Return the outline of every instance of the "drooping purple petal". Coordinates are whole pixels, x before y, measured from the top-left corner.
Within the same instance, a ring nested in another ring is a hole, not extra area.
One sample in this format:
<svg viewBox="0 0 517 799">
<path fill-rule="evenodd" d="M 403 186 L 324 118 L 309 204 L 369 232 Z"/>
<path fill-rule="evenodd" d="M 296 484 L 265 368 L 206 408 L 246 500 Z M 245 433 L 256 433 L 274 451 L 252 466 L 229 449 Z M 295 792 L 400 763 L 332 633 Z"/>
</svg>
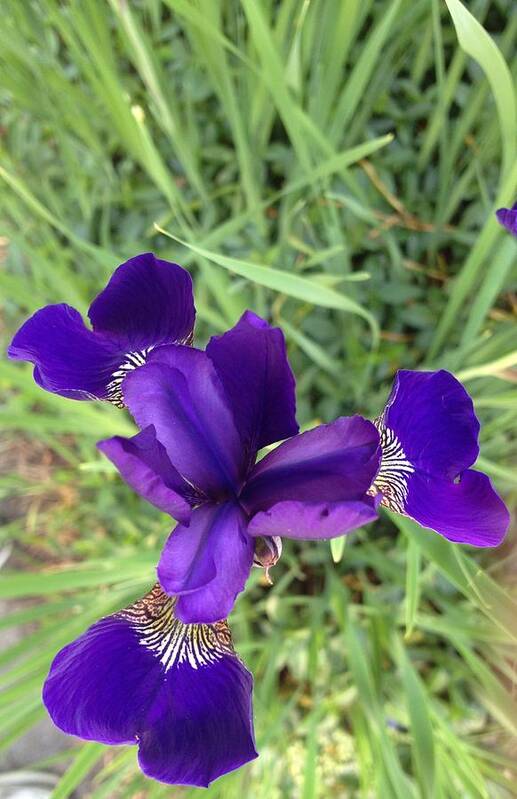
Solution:
<svg viewBox="0 0 517 799">
<path fill-rule="evenodd" d="M 475 415 L 472 401 L 461 383 L 448 371 L 422 372 L 400 370 L 397 375 L 383 415 L 382 424 L 385 429 L 391 430 L 398 440 L 408 461 L 416 469 L 431 475 L 439 475 L 451 480 L 475 462 L 479 451 L 478 443 L 479 423 Z"/>
<path fill-rule="evenodd" d="M 512 206 L 511 210 L 507 208 L 502 208 L 496 211 L 496 215 L 497 219 L 502 226 L 506 228 L 506 230 L 515 236 L 517 236 L 517 203 Z"/>
<path fill-rule="evenodd" d="M 178 618 L 187 623 L 214 622 L 224 618 L 231 612 L 237 595 L 243 589 L 252 565 L 254 545 L 246 531 L 247 519 L 242 509 L 235 503 L 228 502 L 220 505 L 206 505 L 193 511 L 189 527 L 180 525 L 172 532 L 163 549 L 158 568 L 158 577 L 163 588 L 167 593 L 179 596 L 176 611 Z"/>
<path fill-rule="evenodd" d="M 374 425 L 360 416 L 340 418 L 330 424 L 320 426 L 287 440 L 261 460 L 254 468 L 241 497 L 242 504 L 251 514 L 269 509 L 278 502 L 291 501 L 313 503 L 330 503 L 363 499 L 371 484 L 378 468 L 380 457 L 379 435 Z"/>
<path fill-rule="evenodd" d="M 169 347 L 164 346 L 152 353 L 150 362 L 128 376 L 123 385 L 125 400 L 139 427 L 154 425 L 157 438 L 164 446 L 173 465 L 196 489 L 212 498 L 223 498 L 237 491 L 242 480 L 243 456 L 239 437 L 221 385 L 212 363 L 205 353 L 188 347 L 175 346 Z"/>
<path fill-rule="evenodd" d="M 246 311 L 236 325 L 223 335 L 212 338 L 205 349 L 214 364 L 232 408 L 237 426 L 245 448 L 253 462 L 257 450 L 267 445 L 296 434 L 298 430 L 295 414 L 295 381 L 287 359 L 285 341 L 282 331 L 278 328 L 271 327 L 267 322 L 250 311 Z"/>
<path fill-rule="evenodd" d="M 144 774 L 165 783 L 205 787 L 222 775 L 238 768 L 257 757 L 253 736 L 251 703 L 252 677 L 235 656 L 229 655 L 211 664 L 205 671 L 195 670 L 185 663 L 180 667 L 165 699 L 159 696 L 151 709 L 150 724 L 140 737 L 139 764 Z M 170 723 L 175 716 L 182 720 L 178 724 Z"/>
<path fill-rule="evenodd" d="M 59 652 L 52 665 L 43 690 L 43 700 L 55 724 L 66 733 L 108 744 L 139 743 L 139 765 L 146 775 L 166 783 L 202 786 L 256 757 L 251 704 L 252 678 L 235 653 L 226 621 L 211 625 L 184 625 L 175 617 L 173 600 L 156 585 L 149 594 L 129 607 L 96 623 L 81 636 Z"/>
<path fill-rule="evenodd" d="M 422 525 L 435 531 L 452 541 L 479 547 L 495 547 L 501 543 L 509 527 L 510 517 L 505 505 L 493 488 L 489 479 L 485 474 L 472 470 L 466 470 L 457 483 L 438 478 L 430 479 L 418 471 L 409 477 L 405 513 Z"/>
<path fill-rule="evenodd" d="M 32 362 L 34 366 L 34 379 L 42 388 L 65 397 L 82 400 L 107 398 L 107 387 L 113 373 L 120 363 L 120 353 L 115 343 L 95 334 L 85 326 L 81 316 L 73 307 L 63 304 L 45 306 L 27 320 L 15 335 L 8 350 L 8 356 L 12 359 Z"/>
<path fill-rule="evenodd" d="M 115 465 L 126 482 L 143 497 L 148 501 L 183 524 L 188 524 L 191 512 L 191 505 L 197 500 L 191 488 L 183 479 L 172 465 L 162 444 L 157 440 L 154 427 L 150 425 L 130 439 L 118 436 L 98 442 L 97 446 Z"/>
<path fill-rule="evenodd" d="M 125 352 L 142 350 L 164 343 L 185 343 L 189 341 L 193 332 L 195 317 L 192 283 L 189 273 L 177 264 L 158 259 L 151 253 L 143 253 L 130 259 L 116 269 L 105 289 L 99 294 L 90 306 L 89 315 L 94 331 L 99 332 L 118 342 Z"/>
<path fill-rule="evenodd" d="M 190 342 L 195 318 L 191 279 L 188 273 L 177 265 L 156 259 L 150 252 L 129 260 L 117 269 L 106 287 L 90 306 L 89 314 L 94 330 L 89 330 L 76 310 L 65 304 L 47 306 L 34 314 L 15 335 L 8 351 L 9 358 L 34 362 L 34 379 L 44 389 L 72 399 L 106 399 L 123 408 L 124 403 L 120 386 L 127 373 L 142 365 L 152 349 L 162 344 Z"/>
<path fill-rule="evenodd" d="M 382 462 L 372 487 L 382 495 L 382 504 L 396 512 L 410 516 L 421 524 L 438 532 L 450 540 L 481 546 L 494 546 L 502 540 L 508 526 L 508 512 L 486 476 L 469 469 L 477 458 L 479 423 L 475 415 L 472 400 L 454 375 L 442 370 L 437 372 L 398 371 L 385 411 L 377 421 L 381 434 Z"/>
<path fill-rule="evenodd" d="M 380 501 L 374 498 L 365 496 L 363 500 L 352 500 L 337 502 L 322 502 L 284 501 L 274 504 L 270 509 L 256 514 L 251 520 L 248 526 L 248 533 L 253 536 L 279 536 L 296 539 L 328 539 L 343 535 L 378 518 L 376 509 Z"/>
</svg>

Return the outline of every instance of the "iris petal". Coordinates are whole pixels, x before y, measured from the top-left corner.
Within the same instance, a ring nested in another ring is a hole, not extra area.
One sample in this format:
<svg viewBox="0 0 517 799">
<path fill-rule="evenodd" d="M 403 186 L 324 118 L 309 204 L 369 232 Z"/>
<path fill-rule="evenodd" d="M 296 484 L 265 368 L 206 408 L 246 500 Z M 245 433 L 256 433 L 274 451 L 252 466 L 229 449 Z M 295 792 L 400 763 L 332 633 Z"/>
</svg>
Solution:
<svg viewBox="0 0 517 799">
<path fill-rule="evenodd" d="M 98 442 L 97 446 L 115 465 L 127 483 L 149 502 L 182 523 L 187 525 L 190 519 L 191 506 L 196 500 L 195 493 L 171 464 L 164 447 L 157 441 L 154 427 L 150 425 L 130 439 L 119 436 Z"/>
<path fill-rule="evenodd" d="M 127 374 L 144 364 L 150 351 L 163 343 L 189 342 L 192 336 L 195 314 L 190 275 L 178 265 L 158 260 L 149 252 L 129 260 L 117 269 L 106 287 L 91 305 L 89 312 L 94 331 L 88 329 L 77 311 L 66 304 L 46 306 L 34 314 L 15 335 L 8 351 L 9 358 L 34 362 L 34 379 L 43 388 L 53 393 L 77 400 L 97 399 L 108 400 L 119 406 L 124 406 L 121 384 Z"/>
<path fill-rule="evenodd" d="M 380 459 L 379 435 L 374 425 L 361 417 L 340 418 L 329 425 L 323 425 L 285 441 L 257 464 L 241 497 L 241 501 L 253 517 L 248 527 L 249 534 L 255 536 L 277 536 L 306 539 L 330 538 L 344 534 L 376 518 L 377 503 L 366 494 L 377 471 Z"/>
<path fill-rule="evenodd" d="M 158 259 L 151 253 L 144 253 L 130 259 L 116 269 L 106 287 L 91 304 L 88 314 L 94 330 L 108 336 L 119 344 L 124 351 L 138 351 L 164 343 L 187 343 L 192 336 L 195 318 L 192 283 L 189 273 L 177 264 Z"/>
<path fill-rule="evenodd" d="M 206 352 L 214 364 L 230 403 L 241 438 L 244 450 L 248 452 L 252 464 L 258 449 L 296 434 L 298 430 L 295 414 L 295 381 L 287 358 L 285 340 L 281 330 L 270 326 L 267 321 L 247 310 L 232 329 L 220 336 L 212 338 L 207 345 Z"/>
<path fill-rule="evenodd" d="M 236 503 L 229 502 L 219 505 L 206 505 L 193 511 L 189 527 L 179 526 L 173 531 L 163 549 L 158 568 L 158 575 L 161 585 L 167 593 L 179 595 L 176 611 L 178 618 L 185 622 L 212 622 L 226 617 L 232 610 L 237 594 L 242 591 L 252 566 L 254 545 L 246 531 L 247 519 L 242 509 Z"/>
<path fill-rule="evenodd" d="M 453 541 L 480 546 L 495 546 L 502 540 L 508 526 L 508 512 L 485 475 L 468 469 L 477 459 L 479 423 L 475 415 L 472 400 L 459 382 L 452 374 L 442 370 L 437 372 L 398 371 L 386 408 L 377 422 L 381 434 L 382 462 L 371 491 L 380 493 L 383 504 L 392 510 L 409 516 Z"/>
<path fill-rule="evenodd" d="M 328 539 L 343 535 L 378 518 L 377 509 L 378 501 L 366 496 L 362 501 L 322 502 L 283 501 L 275 504 L 269 510 L 257 513 L 248 525 L 248 533 L 253 536 L 280 536 L 295 539 L 313 540 Z"/>
<path fill-rule="evenodd" d="M 451 374 L 443 370 L 435 372 L 421 372 L 401 370 L 397 373 L 394 384 L 383 415 L 382 426 L 391 430 L 400 443 L 407 459 L 415 468 L 426 473 L 439 475 L 453 480 L 459 473 L 473 464 L 479 453 L 478 441 L 479 423 L 475 415 L 472 400 L 460 382 Z"/>
<path fill-rule="evenodd" d="M 44 702 L 55 724 L 66 733 L 108 744 L 139 743 L 139 765 L 148 776 L 166 783 L 206 786 L 213 780 L 256 757 L 251 706 L 252 678 L 235 653 L 226 621 L 211 625 L 183 625 L 174 614 L 174 602 L 157 585 L 149 594 L 124 610 L 101 620 L 57 654 L 43 688 Z"/>
<path fill-rule="evenodd" d="M 175 346 L 164 346 L 152 353 L 150 362 L 127 377 L 123 386 L 126 403 L 141 429 L 151 424 L 155 427 L 158 440 L 163 444 L 172 463 L 182 476 L 203 493 L 212 498 L 223 498 L 238 491 L 243 476 L 243 454 L 237 430 L 220 381 L 210 360 L 205 353 L 189 347 Z"/>
<path fill-rule="evenodd" d="M 285 441 L 262 459 L 253 470 L 241 497 L 242 504 L 252 513 L 269 509 L 277 502 L 290 501 L 313 502 L 336 502 L 363 499 L 377 471 L 380 459 L 379 435 L 374 425 L 360 416 L 341 418 L 330 424 L 320 426 Z"/>
<path fill-rule="evenodd" d="M 515 236 L 517 236 L 517 203 L 512 206 L 512 209 L 504 208 L 498 209 L 496 212 L 497 219 L 502 226 L 506 228 L 506 230 Z"/>
<path fill-rule="evenodd" d="M 95 334 L 86 327 L 79 312 L 65 304 L 45 306 L 27 320 L 15 335 L 8 350 L 8 356 L 12 359 L 32 362 L 34 366 L 34 380 L 45 390 L 73 399 L 82 400 L 108 398 L 107 386 L 120 362 L 120 352 L 113 342 Z"/>
<path fill-rule="evenodd" d="M 430 480 L 420 473 L 416 473 L 410 477 L 406 513 L 423 526 L 432 529 L 452 541 L 479 547 L 494 547 L 499 545 L 503 539 L 509 526 L 510 518 L 506 507 L 493 488 L 488 477 L 482 473 L 472 470 L 466 470 L 458 482 L 452 482 L 441 479 Z"/>
</svg>

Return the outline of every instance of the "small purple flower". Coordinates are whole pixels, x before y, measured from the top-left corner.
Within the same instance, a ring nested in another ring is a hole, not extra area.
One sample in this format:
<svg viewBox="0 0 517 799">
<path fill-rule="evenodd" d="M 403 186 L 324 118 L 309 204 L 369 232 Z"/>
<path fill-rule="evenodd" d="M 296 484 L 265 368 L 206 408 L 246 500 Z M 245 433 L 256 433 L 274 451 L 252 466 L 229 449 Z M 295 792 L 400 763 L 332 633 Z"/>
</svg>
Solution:
<svg viewBox="0 0 517 799">
<path fill-rule="evenodd" d="M 475 415 L 472 400 L 457 379 L 447 371 L 421 372 L 401 370 L 397 373 L 394 385 L 383 413 L 376 421 L 381 437 L 382 457 L 380 468 L 374 480 L 372 492 L 382 496 L 381 503 L 391 510 L 410 517 L 423 526 L 436 531 L 451 541 L 482 547 L 500 545 L 509 525 L 508 511 L 485 474 L 471 469 L 479 453 L 478 439 L 479 423 Z"/>
<path fill-rule="evenodd" d="M 299 435 L 295 417 L 295 382 L 287 360 L 283 333 L 248 311 L 231 331 L 210 340 L 205 353 L 188 347 L 162 347 L 152 353 L 146 365 L 124 380 L 124 400 L 142 431 L 130 439 L 116 437 L 99 443 L 99 448 L 113 461 L 127 482 L 149 501 L 173 516 L 179 523 L 166 542 L 158 567 L 159 582 L 167 593 L 177 597 L 176 614 L 184 623 L 211 623 L 228 616 L 255 560 L 271 567 L 279 555 L 277 538 L 314 539 L 337 537 L 376 518 L 377 499 L 367 495 L 380 461 L 379 435 L 374 425 L 361 417 L 342 418 Z M 270 443 L 288 438 L 255 465 L 258 451 Z"/>
<path fill-rule="evenodd" d="M 517 203 L 512 206 L 511 210 L 507 208 L 502 208 L 496 211 L 496 217 L 500 224 L 506 228 L 506 230 L 515 236 L 517 236 Z"/>
<path fill-rule="evenodd" d="M 162 344 L 188 344 L 192 338 L 195 316 L 191 278 L 187 272 L 176 264 L 157 259 L 152 253 L 144 253 L 129 260 L 117 268 L 106 287 L 91 304 L 88 314 L 93 330 L 86 327 L 78 311 L 66 304 L 49 305 L 36 312 L 16 333 L 8 350 L 9 358 L 34 362 L 34 379 L 43 389 L 73 399 L 82 400 L 95 399 L 108 400 L 122 408 L 121 384 L 127 373 L 144 364 L 150 351 Z"/>
<path fill-rule="evenodd" d="M 225 620 L 212 625 L 184 625 L 175 617 L 175 600 L 166 596 L 157 584 L 145 597 L 126 608 L 97 622 L 77 639 L 63 648 L 55 657 L 43 689 L 43 701 L 54 723 L 66 733 L 108 744 L 139 744 L 139 766 L 146 775 L 162 782 L 207 787 L 211 781 L 257 757 L 254 740 L 252 709 L 252 677 L 234 651 L 230 630 Z"/>
</svg>

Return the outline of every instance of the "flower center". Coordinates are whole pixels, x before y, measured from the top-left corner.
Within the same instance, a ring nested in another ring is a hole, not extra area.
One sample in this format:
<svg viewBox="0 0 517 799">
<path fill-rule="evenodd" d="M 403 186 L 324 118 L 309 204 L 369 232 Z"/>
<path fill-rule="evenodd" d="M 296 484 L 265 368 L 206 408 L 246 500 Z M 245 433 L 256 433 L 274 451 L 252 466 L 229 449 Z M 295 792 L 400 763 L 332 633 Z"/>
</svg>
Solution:
<svg viewBox="0 0 517 799">
<path fill-rule="evenodd" d="M 138 351 L 130 352 L 125 354 L 125 360 L 111 375 L 112 378 L 106 387 L 108 394 L 107 400 L 117 407 L 121 408 L 125 408 L 121 387 L 123 381 L 128 373 L 145 364 L 148 355 L 155 346 L 151 346 Z"/>
<path fill-rule="evenodd" d="M 165 668 L 165 672 L 175 666 L 186 662 L 194 669 L 214 662 L 226 655 L 235 656 L 230 630 L 226 622 L 222 621 L 212 624 L 184 624 L 173 615 L 176 599 L 165 594 L 157 583 L 147 595 L 130 606 L 116 614 L 132 626 L 138 638 L 139 643 L 154 654 Z"/>
<path fill-rule="evenodd" d="M 399 440 L 392 429 L 382 426 L 382 417 L 375 422 L 379 430 L 382 454 L 381 463 L 373 484 L 368 493 L 374 496 L 381 492 L 383 496 L 381 504 L 393 511 L 404 514 L 408 493 L 408 477 L 416 470 L 408 459 Z"/>
</svg>

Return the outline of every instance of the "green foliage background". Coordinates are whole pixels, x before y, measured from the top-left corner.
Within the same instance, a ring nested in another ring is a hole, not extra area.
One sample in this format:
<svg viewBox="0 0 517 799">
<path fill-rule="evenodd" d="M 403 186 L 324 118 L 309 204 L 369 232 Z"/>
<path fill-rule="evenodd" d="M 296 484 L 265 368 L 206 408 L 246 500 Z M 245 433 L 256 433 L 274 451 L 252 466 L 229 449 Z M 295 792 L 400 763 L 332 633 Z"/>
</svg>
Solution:
<svg viewBox="0 0 517 799">
<path fill-rule="evenodd" d="M 1 271 L 5 343 L 23 319 L 43 304 L 66 301 L 84 312 L 117 264 L 140 251 L 152 250 L 193 270 L 198 310 L 197 344 L 226 328 L 249 306 L 284 327 L 298 384 L 299 420 L 305 427 L 355 411 L 374 417 L 382 407 L 396 368 L 449 368 L 465 382 L 483 422 L 480 465 L 511 503 L 515 493 L 515 298 L 511 283 L 517 245 L 494 221 L 494 208 L 513 202 L 517 189 L 515 93 L 517 16 L 512 0 L 449 0 L 87 0 L 3 0 L 0 33 L 0 205 L 3 228 Z M 496 553 L 478 553 L 455 546 L 397 516 L 333 544 L 289 544 L 268 589 L 256 570 L 231 619 L 237 648 L 255 675 L 256 732 L 261 756 L 253 764 L 216 782 L 204 796 L 255 799 L 336 797 L 490 799 L 515 795 L 517 598 L 514 538 Z M 16 546 L 0 581 L 0 598 L 17 601 L 0 621 L 1 628 L 27 625 L 24 639 L 0 654 L 0 747 L 7 748 L 45 714 L 40 701 L 40 686 L 55 652 L 100 616 L 123 606 L 149 588 L 169 520 L 133 495 L 95 450 L 97 439 L 134 430 L 127 414 L 101 404 L 75 403 L 43 393 L 33 383 L 28 365 L 0 363 L 4 511 L 1 541 Z M 146 782 L 137 772 L 134 748 L 111 750 L 70 740 L 70 748 L 54 762 L 68 767 L 53 797 L 68 797 L 85 778 L 91 798 L 193 796 L 200 792 Z"/>
</svg>

